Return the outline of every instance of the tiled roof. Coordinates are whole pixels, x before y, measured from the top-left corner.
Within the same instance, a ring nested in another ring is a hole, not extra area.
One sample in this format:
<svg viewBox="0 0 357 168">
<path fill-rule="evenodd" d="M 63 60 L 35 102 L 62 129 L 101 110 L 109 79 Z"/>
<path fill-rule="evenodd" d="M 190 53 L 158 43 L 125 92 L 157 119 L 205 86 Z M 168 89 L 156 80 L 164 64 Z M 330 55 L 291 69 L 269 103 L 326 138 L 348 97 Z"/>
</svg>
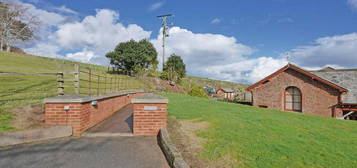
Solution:
<svg viewBox="0 0 357 168">
<path fill-rule="evenodd" d="M 227 93 L 233 92 L 235 91 L 231 88 L 221 88 L 223 91 Z"/>
<path fill-rule="evenodd" d="M 347 89 L 348 91 L 346 96 L 342 97 L 342 102 L 345 103 L 357 103 L 357 69 L 342 69 L 324 68 L 324 69 L 312 71 L 308 71 L 311 73 L 322 78 L 338 85 Z"/>
<path fill-rule="evenodd" d="M 263 84 L 281 73 L 289 69 L 291 69 L 307 76 L 312 78 L 313 79 L 325 84 L 338 90 L 341 92 L 346 92 L 349 90 L 341 86 L 323 78 L 312 73 L 306 70 L 294 65 L 289 63 L 290 64 L 288 64 L 277 71 L 268 76 L 254 84 L 245 89 L 248 91 L 250 91 L 256 87 L 261 86 L 259 85 Z"/>
</svg>

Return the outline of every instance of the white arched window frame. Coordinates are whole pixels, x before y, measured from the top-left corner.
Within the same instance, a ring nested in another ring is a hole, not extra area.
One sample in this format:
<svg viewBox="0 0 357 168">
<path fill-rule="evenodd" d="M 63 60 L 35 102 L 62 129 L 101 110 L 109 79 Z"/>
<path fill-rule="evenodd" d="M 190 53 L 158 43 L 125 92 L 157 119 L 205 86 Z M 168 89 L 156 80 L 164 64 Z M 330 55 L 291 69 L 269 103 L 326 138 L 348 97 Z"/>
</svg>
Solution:
<svg viewBox="0 0 357 168">
<path fill-rule="evenodd" d="M 302 95 L 300 89 L 296 87 L 291 86 L 285 89 L 284 100 L 284 104 L 285 108 L 283 108 L 287 111 L 303 112 L 302 111 Z"/>
</svg>

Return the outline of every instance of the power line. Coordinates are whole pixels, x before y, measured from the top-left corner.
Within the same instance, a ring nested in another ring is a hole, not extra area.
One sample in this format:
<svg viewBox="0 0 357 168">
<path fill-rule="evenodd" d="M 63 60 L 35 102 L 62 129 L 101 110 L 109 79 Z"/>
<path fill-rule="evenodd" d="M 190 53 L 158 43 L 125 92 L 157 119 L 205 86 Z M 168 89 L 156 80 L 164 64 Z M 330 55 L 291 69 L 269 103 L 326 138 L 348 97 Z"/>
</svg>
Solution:
<svg viewBox="0 0 357 168">
<path fill-rule="evenodd" d="M 162 34 L 163 32 L 162 43 L 163 50 L 162 57 L 162 71 L 164 70 L 165 56 L 165 38 L 168 37 L 169 37 L 168 30 L 169 30 L 169 26 L 167 25 L 171 24 L 170 25 L 174 24 L 171 22 L 170 24 L 168 21 L 168 17 L 172 17 L 175 16 L 171 14 L 168 14 L 164 15 L 156 16 L 161 19 L 162 19 L 162 27 L 163 29 Z"/>
</svg>

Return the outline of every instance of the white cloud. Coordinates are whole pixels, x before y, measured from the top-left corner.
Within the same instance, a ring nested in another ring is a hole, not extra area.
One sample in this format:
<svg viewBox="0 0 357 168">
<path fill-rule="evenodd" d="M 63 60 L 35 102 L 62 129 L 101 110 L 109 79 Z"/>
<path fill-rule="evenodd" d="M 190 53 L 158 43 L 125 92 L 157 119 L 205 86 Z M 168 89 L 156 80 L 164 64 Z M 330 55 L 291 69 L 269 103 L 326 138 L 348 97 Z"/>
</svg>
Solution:
<svg viewBox="0 0 357 168">
<path fill-rule="evenodd" d="M 352 33 L 350 34 L 340 35 L 329 37 L 325 37 L 317 39 L 313 45 L 304 46 L 298 47 L 294 49 L 289 52 L 292 57 L 292 61 L 302 66 L 313 67 L 321 67 L 329 64 L 342 67 L 351 67 L 356 65 L 357 59 L 357 33 Z"/>
<path fill-rule="evenodd" d="M 95 47 L 107 49 L 111 49 L 120 42 L 127 41 L 131 39 L 138 40 L 142 39 L 149 38 L 151 33 L 150 31 L 146 31 L 142 28 L 136 24 L 132 24 L 125 26 L 118 22 L 119 14 L 111 10 L 105 9 L 97 10 L 97 14 L 94 16 L 86 16 L 83 20 L 79 22 L 67 23 L 59 26 L 58 30 L 55 34 L 58 42 L 62 47 L 66 48 L 70 48 L 91 47 Z"/>
<path fill-rule="evenodd" d="M 177 27 L 172 27 L 169 31 L 170 36 L 167 38 L 166 53 L 166 58 L 173 53 L 182 57 L 187 66 L 186 66 L 189 74 L 198 76 L 218 78 L 224 80 L 244 80 L 242 75 L 238 72 L 230 68 L 234 67 L 233 63 L 241 63 L 245 64 L 247 60 L 246 55 L 250 55 L 255 51 L 250 47 L 237 42 L 237 40 L 233 37 L 229 37 L 218 34 L 204 34 L 194 33 L 188 30 Z M 162 55 L 161 40 L 162 36 L 160 32 L 158 38 L 152 41 L 154 45 L 158 50 L 160 59 L 159 60 L 161 64 L 161 53 Z M 249 71 L 253 69 L 247 69 L 244 71 Z"/>
<path fill-rule="evenodd" d="M 218 18 L 214 18 L 213 21 L 212 19 L 210 23 L 213 24 L 218 24 L 222 21 Z"/>
<path fill-rule="evenodd" d="M 15 1 L 29 8 L 29 12 L 39 17 L 39 19 L 43 24 L 38 32 L 40 39 L 32 42 L 32 45 L 24 47 L 25 51 L 30 54 L 51 57 L 61 57 L 86 62 L 90 62 L 98 64 L 108 64 L 108 60 L 103 56 L 108 52 L 114 49 L 115 46 L 120 42 L 127 41 L 131 39 L 138 40 L 150 38 L 151 31 L 146 31 L 136 24 L 132 24 L 125 26 L 119 22 L 119 13 L 108 9 L 101 9 L 96 11 L 96 15 L 92 16 L 87 16 L 78 21 L 74 20 L 68 16 L 38 8 L 31 4 Z M 59 9 L 68 9 L 63 6 Z M 67 10 L 67 12 L 74 13 Z"/>
<path fill-rule="evenodd" d="M 153 11 L 158 9 L 162 7 L 164 4 L 163 0 L 162 2 L 157 2 L 153 4 L 150 5 L 148 9 L 149 11 Z"/>
<path fill-rule="evenodd" d="M 58 53 L 61 49 L 57 46 L 54 44 L 49 44 L 45 42 L 41 42 L 29 48 L 25 48 L 24 50 L 25 52 L 33 55 L 49 57 L 56 58 L 61 57 Z"/>
<path fill-rule="evenodd" d="M 96 16 L 87 16 L 81 21 L 63 24 L 59 26 L 57 31 L 55 32 L 54 39 L 62 48 L 67 49 L 81 49 L 85 48 L 89 50 L 85 53 L 93 52 L 95 56 L 100 56 L 104 57 L 105 53 L 113 50 L 116 45 L 121 42 L 127 41 L 131 39 L 138 40 L 144 39 L 148 39 L 151 33 L 150 31 L 146 31 L 141 27 L 135 24 L 131 24 L 126 26 L 118 22 L 119 17 L 119 13 L 106 9 L 97 10 Z M 84 55 L 82 53 L 78 55 Z"/>
<path fill-rule="evenodd" d="M 99 56 L 95 56 L 95 53 L 91 51 L 86 50 L 88 49 L 83 49 L 83 51 L 78 52 L 74 53 L 70 53 L 66 54 L 66 57 L 71 59 L 83 62 L 88 62 L 92 59 L 96 57 L 97 57 Z"/>
<path fill-rule="evenodd" d="M 31 4 L 22 2 L 18 0 L 15 0 L 12 2 L 20 4 L 27 8 L 29 13 L 32 15 L 37 16 L 39 21 L 40 21 L 40 26 L 37 28 L 39 28 L 36 33 L 35 36 L 39 38 L 40 39 L 33 41 L 29 46 L 23 47 L 26 45 L 22 43 L 18 43 L 18 45 L 22 46 L 25 52 L 30 54 L 43 56 L 50 57 L 62 57 L 57 53 L 61 51 L 61 48 L 51 41 L 49 39 L 52 35 L 51 28 L 56 27 L 61 24 L 65 23 L 66 21 L 70 19 L 68 17 L 54 12 L 50 12 L 42 9 L 40 9 Z"/>
<path fill-rule="evenodd" d="M 19 1 L 17 2 L 18 1 L 15 2 L 19 3 L 25 7 L 28 8 L 28 12 L 35 16 L 37 16 L 39 20 L 43 26 L 54 26 L 59 25 L 63 23 L 68 19 L 67 17 L 53 12 L 49 12 L 45 10 L 36 8 L 34 5 L 27 3 L 23 3 Z"/>
<path fill-rule="evenodd" d="M 75 15 L 79 13 L 75 11 L 66 7 L 66 6 L 63 5 L 59 7 L 54 7 L 54 9 L 64 13 L 72 14 L 76 14 Z"/>
<path fill-rule="evenodd" d="M 206 68 L 205 71 L 210 74 L 212 74 L 211 78 L 212 77 L 217 79 L 233 81 L 242 81 L 250 83 L 254 83 L 279 69 L 287 64 L 287 61 L 284 59 L 277 59 L 270 57 L 258 57 L 260 58 L 252 59 L 246 59 L 241 61 L 228 64 L 224 65 L 218 65 Z"/>
<path fill-rule="evenodd" d="M 347 3 L 352 9 L 357 10 L 357 0 L 347 0 Z"/>
<path fill-rule="evenodd" d="M 166 47 L 167 54 L 175 53 L 182 56 L 186 62 L 193 62 L 194 64 L 207 65 L 214 65 L 232 61 L 238 61 L 242 59 L 243 55 L 250 55 L 253 51 L 253 49 L 245 45 L 238 43 L 234 37 L 228 37 L 223 35 L 217 34 L 206 34 L 194 33 L 186 29 L 183 29 L 179 27 L 172 27 L 169 31 L 169 37 L 166 42 Z M 162 33 L 159 33 L 158 38 L 152 41 L 161 54 L 161 43 Z"/>
</svg>

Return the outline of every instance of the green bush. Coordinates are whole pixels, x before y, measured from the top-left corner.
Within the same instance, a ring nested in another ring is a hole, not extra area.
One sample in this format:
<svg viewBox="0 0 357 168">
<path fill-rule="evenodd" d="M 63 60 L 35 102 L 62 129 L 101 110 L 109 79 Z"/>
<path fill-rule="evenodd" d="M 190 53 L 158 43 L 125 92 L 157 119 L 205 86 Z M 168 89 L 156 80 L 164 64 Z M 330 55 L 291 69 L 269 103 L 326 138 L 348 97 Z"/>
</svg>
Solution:
<svg viewBox="0 0 357 168">
<path fill-rule="evenodd" d="M 202 90 L 204 89 L 198 86 L 193 86 L 192 89 L 187 93 L 191 96 L 200 97 L 204 98 L 208 98 L 208 96 L 204 90 Z"/>
<path fill-rule="evenodd" d="M 181 57 L 174 54 L 172 54 L 168 59 L 164 65 L 164 70 L 162 74 L 161 73 L 161 78 L 164 80 L 166 80 L 174 82 L 180 82 L 183 77 L 185 76 L 186 72 L 185 65 Z"/>
<path fill-rule="evenodd" d="M 180 79 L 177 72 L 169 70 L 167 71 L 165 71 L 161 72 L 160 78 L 164 80 L 175 82 L 180 82 Z"/>
</svg>

